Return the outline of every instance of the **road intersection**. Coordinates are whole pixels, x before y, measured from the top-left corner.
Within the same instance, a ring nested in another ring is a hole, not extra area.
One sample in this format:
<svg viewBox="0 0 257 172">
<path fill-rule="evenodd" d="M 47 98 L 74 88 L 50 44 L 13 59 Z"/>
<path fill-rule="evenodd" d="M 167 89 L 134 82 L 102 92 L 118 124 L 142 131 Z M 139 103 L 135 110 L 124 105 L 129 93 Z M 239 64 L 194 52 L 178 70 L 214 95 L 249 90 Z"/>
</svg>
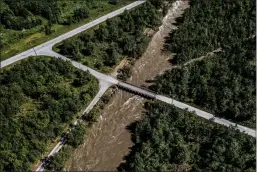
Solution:
<svg viewBox="0 0 257 172">
<path fill-rule="evenodd" d="M 125 11 L 133 8 L 145 2 L 141 0 L 142 1 L 137 1 L 117 10 L 112 12 L 93 21 L 78 28 L 64 34 L 54 39 L 42 44 L 35 47 L 26 51 L 1 62 L 1 66 L 2 68 L 21 60 L 35 55 L 36 50 L 37 55 L 41 55 L 54 57 L 64 59 L 62 60 L 70 61 L 74 67 L 78 68 L 91 74 L 99 80 L 99 87 L 100 85 L 99 91 L 95 97 L 88 106 L 84 112 L 85 115 L 90 111 L 99 100 L 108 88 L 113 85 L 118 85 L 122 87 L 144 95 L 149 96 L 155 99 L 175 106 L 179 108 L 187 110 L 195 113 L 196 115 L 206 119 L 211 120 L 216 123 L 230 127 L 233 126 L 240 130 L 240 131 L 253 137 L 256 137 L 256 131 L 250 128 L 245 127 L 229 121 L 224 119 L 215 117 L 214 115 L 193 107 L 184 103 L 180 102 L 165 96 L 156 94 L 149 91 L 143 88 L 126 83 L 122 82 L 111 76 L 103 74 L 80 63 L 69 59 L 68 58 L 53 51 L 52 49 L 54 45 L 64 40 L 84 31 L 90 28 L 99 24 L 107 19 L 115 16 L 120 14 Z M 56 154 L 60 150 L 63 145 L 63 140 L 61 140 L 50 153 L 48 157 Z M 44 161 L 37 169 L 36 171 L 44 171 Z M 77 120 L 74 124 L 75 125 L 77 124 Z"/>
</svg>

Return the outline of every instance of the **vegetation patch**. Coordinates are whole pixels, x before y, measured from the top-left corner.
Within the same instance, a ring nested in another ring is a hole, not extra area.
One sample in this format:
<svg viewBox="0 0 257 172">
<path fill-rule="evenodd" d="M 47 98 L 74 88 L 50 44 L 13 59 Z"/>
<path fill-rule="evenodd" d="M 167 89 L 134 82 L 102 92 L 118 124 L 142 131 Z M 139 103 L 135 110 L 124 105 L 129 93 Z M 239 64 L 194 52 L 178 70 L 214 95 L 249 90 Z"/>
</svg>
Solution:
<svg viewBox="0 0 257 172">
<path fill-rule="evenodd" d="M 0 29 L 1 33 L 0 38 L 3 40 L 1 44 L 2 48 L 2 57 L 5 59 L 18 53 L 51 39 L 82 25 L 123 6 L 133 2 L 133 0 L 116 0 L 112 1 L 106 0 L 83 0 L 71 1 L 65 0 L 61 1 L 57 0 L 47 1 L 38 1 L 32 0 L 22 1 L 4 0 L 0 0 L 0 18 L 1 22 Z"/>
<path fill-rule="evenodd" d="M 255 22 L 256 18 L 256 5 L 254 1 L 244 0 L 237 0 L 233 1 L 227 0 L 218 0 L 214 1 L 210 0 L 203 1 L 199 0 L 190 0 L 190 6 L 189 10 L 185 13 L 183 18 L 177 19 L 179 24 L 178 29 L 174 32 L 172 32 L 167 40 L 166 49 L 172 52 L 177 54 L 174 60 L 180 64 L 187 62 L 192 59 L 201 57 L 214 50 L 221 48 L 226 51 L 226 49 L 238 44 L 242 45 L 243 41 L 244 41 L 250 38 L 255 38 L 256 34 L 256 26 Z"/>
<path fill-rule="evenodd" d="M 114 94 L 115 90 L 114 88 L 109 88 L 101 98 L 99 102 L 96 105 L 88 114 L 84 114 L 81 118 L 82 120 L 78 121 L 78 125 L 74 126 L 73 127 L 71 131 L 63 136 L 67 141 L 66 141 L 64 145 L 59 152 L 55 155 L 48 158 L 47 159 L 46 164 L 47 162 L 45 169 L 53 171 L 60 171 L 65 170 L 65 167 L 66 163 L 71 156 L 74 150 L 79 147 L 82 143 L 83 145 L 86 134 L 88 128 L 95 122 L 99 119 L 100 113 L 100 112 L 109 101 L 112 95 Z"/>
<path fill-rule="evenodd" d="M 222 51 L 215 54 L 211 57 L 200 59 L 180 68 L 175 68 L 164 73 L 156 78 L 154 83 L 150 88 L 155 91 L 186 102 L 195 104 L 209 110 L 218 115 L 242 124 L 250 126 L 254 128 L 255 124 L 255 112 L 256 108 L 255 101 L 255 65 L 254 61 L 255 57 L 255 10 L 256 6 L 254 1 L 240 0 L 235 1 L 223 0 L 212 1 L 192 0 L 190 3 L 190 8 L 183 17 L 177 20 L 183 23 L 178 26 L 178 30 L 167 39 L 165 49 L 176 54 L 174 61 L 179 65 L 184 64 L 192 59 L 198 58 L 221 47 Z M 134 144 L 129 155 L 124 158 L 125 162 L 120 165 L 118 171 L 232 171 L 238 172 L 243 171 L 255 171 L 256 161 L 255 153 L 256 145 L 255 138 L 240 132 L 239 130 L 235 128 L 222 126 L 198 117 L 193 113 L 163 103 L 153 102 L 146 102 L 145 107 L 146 111 L 141 121 L 135 123 L 128 127 L 132 134 Z"/>
<path fill-rule="evenodd" d="M 132 134 L 134 145 L 130 154 L 123 159 L 127 162 L 121 164 L 118 169 L 120 171 L 201 171 L 232 171 L 237 172 L 244 171 L 255 172 L 255 138 L 243 134 L 238 130 L 219 125 L 198 117 L 194 114 L 185 110 L 181 110 L 173 106 L 162 103 L 151 103 L 147 102 L 145 106 L 146 111 L 142 120 L 132 124 L 129 128 Z"/>
<path fill-rule="evenodd" d="M 73 38 L 63 41 L 63 43 L 57 47 L 57 51 L 62 54 L 73 60 L 82 62 L 86 65 L 102 72 L 110 72 L 114 66 L 118 64 L 124 57 L 128 57 L 134 59 L 139 58 L 144 52 L 150 40 L 150 36 L 144 33 L 145 28 L 151 28 L 156 30 L 161 23 L 162 13 L 159 9 L 161 8 L 160 5 L 153 0 L 148 1 L 135 9 L 125 12 L 119 16 L 109 19 L 104 23 L 99 25 L 96 29 L 85 32 L 75 38 Z"/>
<path fill-rule="evenodd" d="M 66 136 L 66 137 L 67 140 L 65 144 L 57 154 L 48 158 L 47 162 L 45 169 L 52 171 L 62 171 L 65 166 L 66 161 L 67 161 L 74 150 L 76 148 L 84 142 L 85 134 L 86 134 L 86 130 L 88 127 L 86 123 L 79 122 L 78 125 L 74 126 L 74 127 Z"/>
<path fill-rule="evenodd" d="M 31 165 L 37 161 L 45 152 L 48 145 L 56 139 L 76 116 L 91 100 L 95 95 L 98 90 L 98 81 L 94 78 L 90 74 L 74 68 L 69 62 L 53 58 L 45 57 L 32 58 L 32 57 L 7 70 L 3 70 L 0 74 L 0 129 L 0 171 L 32 171 Z"/>
<path fill-rule="evenodd" d="M 150 88 L 153 90 L 170 96 L 185 102 L 195 104 L 202 107 L 216 115 L 250 127 L 255 128 L 256 94 L 256 85 L 255 62 L 256 52 L 255 47 L 256 41 L 255 10 L 256 6 L 254 1 L 242 0 L 233 1 L 225 0 L 227 1 L 219 0 L 215 1 L 209 0 L 204 1 L 198 0 L 192 0 L 190 9 L 185 14 L 183 23 L 179 25 L 179 29 L 173 33 L 167 41 L 166 46 L 167 50 L 176 53 L 174 61 L 179 64 L 183 64 L 189 61 L 200 57 L 219 48 L 223 50 L 211 57 L 196 61 L 180 69 L 179 68 L 173 69 L 160 76 L 156 77 L 154 84 Z"/>
</svg>

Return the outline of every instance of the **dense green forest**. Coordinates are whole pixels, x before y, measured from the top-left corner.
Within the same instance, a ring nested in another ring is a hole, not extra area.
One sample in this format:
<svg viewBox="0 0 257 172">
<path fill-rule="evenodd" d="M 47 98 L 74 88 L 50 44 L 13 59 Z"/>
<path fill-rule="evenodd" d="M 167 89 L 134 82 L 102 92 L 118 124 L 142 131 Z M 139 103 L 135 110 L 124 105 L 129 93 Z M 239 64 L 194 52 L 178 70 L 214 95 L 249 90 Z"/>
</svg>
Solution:
<svg viewBox="0 0 257 172">
<path fill-rule="evenodd" d="M 147 46 L 150 39 L 144 32 L 145 28 L 149 28 L 156 29 L 161 23 L 162 15 L 161 11 L 158 11 L 162 5 L 161 1 L 151 0 L 153 1 L 148 1 L 142 5 L 130 11 L 126 11 L 122 14 L 113 18 L 107 20 L 106 23 L 100 25 L 98 28 L 82 34 L 80 36 L 64 41 L 58 48 L 60 53 L 74 60 L 78 61 L 82 61 L 84 64 L 96 69 L 106 72 L 110 67 L 114 66 L 124 57 L 136 58 L 140 57 L 145 50 Z"/>
<path fill-rule="evenodd" d="M 2 7 L 0 12 L 1 19 L 1 23 L 4 29 L 11 29 L 16 30 L 29 29 L 42 24 L 46 19 L 49 23 L 53 24 L 57 23 L 63 25 L 69 25 L 73 23 L 81 20 L 88 17 L 90 9 L 100 8 L 101 3 L 99 6 L 100 0 L 83 0 L 70 2 L 65 0 L 60 1 L 56 0 L 38 1 L 33 0 L 23 1 L 17 0 L 19 1 L 7 0 L 1 0 Z M 106 3 L 109 0 L 105 0 Z"/>
<path fill-rule="evenodd" d="M 256 94 L 255 86 L 256 80 L 255 70 L 256 66 L 255 56 L 256 52 L 255 47 L 256 42 L 255 29 L 255 1 L 245 0 L 229 1 L 219 0 L 215 1 L 209 0 L 204 1 L 198 0 L 192 0 L 190 8 L 185 15 L 183 22 L 175 33 L 171 34 L 166 44 L 166 48 L 172 52 L 176 53 L 174 61 L 178 64 L 182 64 L 188 61 L 199 57 L 219 48 L 223 50 L 198 62 L 194 62 L 181 68 L 175 68 L 156 78 L 151 89 L 191 104 L 192 103 L 201 107 L 217 115 L 231 120 L 241 124 L 255 128 Z"/>
<path fill-rule="evenodd" d="M 154 84 L 150 88 L 160 93 L 172 96 L 176 99 L 195 104 L 217 115 L 237 122 L 255 128 L 256 95 L 255 84 L 256 81 L 255 76 L 255 66 L 254 62 L 255 54 L 255 38 L 254 38 L 235 45 L 225 51 L 219 53 L 200 61 L 192 63 L 191 64 L 181 68 L 176 68 L 169 71 L 162 75 L 155 78 Z"/>
<path fill-rule="evenodd" d="M 46 169 L 52 171 L 62 171 L 65 166 L 66 161 L 69 159 L 72 153 L 72 151 L 84 142 L 84 138 L 86 133 L 87 123 L 84 123 L 80 122 L 79 125 L 74 126 L 75 128 L 71 130 L 69 134 L 66 136 L 67 140 L 65 145 L 62 148 L 56 155 L 49 157 L 48 162 L 45 168 Z"/>
<path fill-rule="evenodd" d="M 175 57 L 170 61 L 178 66 L 155 78 L 154 82 L 150 88 L 155 91 L 170 96 L 188 103 L 197 105 L 215 114 L 255 128 L 255 111 L 256 107 L 255 102 L 255 69 L 256 63 L 255 58 L 256 30 L 255 21 L 255 2 L 248 0 L 239 0 L 233 1 L 225 0 L 191 0 L 190 7 L 183 17 L 176 20 L 183 23 L 178 24 L 178 30 L 170 34 L 166 41 L 165 50 L 176 53 Z M 145 104 L 146 111 L 141 121 L 136 122 L 129 127 L 134 145 L 129 155 L 125 157 L 125 162 L 118 167 L 118 171 L 231 171 L 235 172 L 248 171 L 255 171 L 256 161 L 256 147 L 255 139 L 247 135 L 241 133 L 235 128 L 229 128 L 219 125 L 198 117 L 193 113 L 178 109 L 173 106 L 155 102 L 149 102 Z M 182 65 L 189 61 L 200 57 L 221 47 L 222 51 L 185 65 Z"/>
<path fill-rule="evenodd" d="M 47 159 L 45 169 L 52 171 L 61 171 L 65 170 L 65 166 L 67 161 L 68 161 L 71 156 L 73 151 L 80 145 L 84 143 L 84 141 L 87 129 L 90 128 L 93 123 L 97 121 L 100 115 L 100 109 L 102 109 L 103 111 L 104 106 L 108 103 L 110 98 L 113 93 L 113 89 L 109 89 L 105 93 L 94 107 L 88 114 L 84 114 L 81 118 L 82 120 L 79 121 L 78 125 L 74 126 L 73 127 L 73 128 L 69 133 L 64 135 L 63 138 L 66 138 L 66 141 L 64 145 L 61 149 L 56 155 L 52 156 Z"/>
<path fill-rule="evenodd" d="M 225 51 L 229 48 L 256 35 L 256 2 L 251 0 L 236 0 L 232 1 L 228 0 L 204 0 L 206 1 L 198 0 L 190 0 L 190 8 L 185 14 L 182 20 L 178 19 L 179 22 L 184 21 L 178 25 L 179 29 L 178 29 L 170 34 L 170 37 L 167 41 L 166 48 L 172 52 L 177 54 L 175 60 L 178 64 L 182 64 L 192 59 L 197 58 L 203 55 L 216 49 L 221 48 Z"/>
<path fill-rule="evenodd" d="M 67 161 L 72 153 L 73 149 L 72 147 L 68 145 L 64 145 L 60 151 L 54 156 L 51 156 L 49 159 L 49 161 L 45 168 L 46 171 L 62 171 L 65 166 L 66 161 Z"/>
<path fill-rule="evenodd" d="M 25 50 L 28 43 L 35 45 L 43 42 L 58 35 L 58 34 L 64 33 L 84 23 L 88 22 L 129 3 L 133 2 L 133 0 L 77 0 L 73 1 L 65 0 L 46 0 L 42 1 L 28 0 L 0 0 L 0 24 L 1 35 L 3 38 L 3 54 L 5 55 L 9 54 L 12 55 L 11 51 L 18 51 Z"/>
<path fill-rule="evenodd" d="M 193 113 L 182 110 L 170 105 L 154 102 L 156 103 L 146 103 L 145 106 L 146 112 L 145 112 L 142 120 L 132 124 L 129 128 L 133 135 L 132 139 L 135 145 L 132 148 L 132 150 L 129 155 L 125 157 L 126 163 L 121 164 L 118 169 L 120 171 L 174 171 L 214 171 L 225 172 L 229 171 L 233 172 L 250 171 L 255 171 L 255 144 L 255 139 L 247 135 L 240 133 L 240 131 L 213 123 L 200 118 L 193 114 Z"/>
<path fill-rule="evenodd" d="M 0 171 L 32 171 L 31 165 L 37 161 L 45 152 L 48 145 L 55 140 L 57 136 L 60 136 L 63 131 L 74 118 L 79 115 L 79 111 L 89 103 L 98 90 L 98 82 L 90 74 L 74 68 L 70 63 L 58 59 L 46 57 L 31 58 L 33 57 L 16 65 L 10 69 L 3 70 L 0 74 L 0 129 Z M 70 145 L 76 145 L 80 143 L 80 140 L 74 140 L 76 134 L 75 132 L 69 140 Z"/>
</svg>

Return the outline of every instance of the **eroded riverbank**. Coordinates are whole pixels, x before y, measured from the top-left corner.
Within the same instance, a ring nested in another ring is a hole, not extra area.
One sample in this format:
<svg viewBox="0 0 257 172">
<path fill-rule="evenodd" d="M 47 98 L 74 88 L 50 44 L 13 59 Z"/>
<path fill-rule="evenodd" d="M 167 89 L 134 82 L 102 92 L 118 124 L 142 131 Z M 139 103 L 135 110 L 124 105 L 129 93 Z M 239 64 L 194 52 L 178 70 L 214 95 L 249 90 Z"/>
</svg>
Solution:
<svg viewBox="0 0 257 172">
<path fill-rule="evenodd" d="M 85 143 L 77 149 L 67 164 L 67 170 L 72 171 L 94 171 L 107 170 L 111 171 L 116 170 L 116 168 L 122 161 L 124 156 L 128 154 L 132 145 L 131 136 L 126 127 L 136 120 L 139 120 L 143 111 L 144 111 L 143 106 L 145 99 L 135 95 L 119 90 L 118 90 L 101 112 L 100 120 L 92 126 L 87 133 Z M 163 20 L 163 24 L 155 34 L 152 39 L 144 55 L 137 61 L 132 69 L 132 77 L 127 81 L 137 85 L 148 84 L 144 81 L 153 79 L 155 76 L 171 67 L 168 61 L 172 57 L 168 54 L 162 53 L 165 38 L 172 30 L 177 27 L 171 24 L 175 22 L 175 18 L 180 17 L 183 12 L 188 6 L 188 2 L 184 1 L 179 1 L 174 3 L 166 16 Z"/>
</svg>

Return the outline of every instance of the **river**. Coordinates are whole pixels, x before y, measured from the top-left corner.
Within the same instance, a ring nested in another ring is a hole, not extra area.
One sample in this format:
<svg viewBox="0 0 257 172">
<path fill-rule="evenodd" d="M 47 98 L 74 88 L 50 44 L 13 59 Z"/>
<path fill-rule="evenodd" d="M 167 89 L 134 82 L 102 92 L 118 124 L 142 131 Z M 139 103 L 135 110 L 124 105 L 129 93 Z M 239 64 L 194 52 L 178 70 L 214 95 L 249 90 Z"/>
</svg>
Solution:
<svg viewBox="0 0 257 172">
<path fill-rule="evenodd" d="M 77 149 L 67 163 L 66 171 L 116 171 L 116 169 L 123 160 L 123 157 L 128 154 L 132 145 L 133 145 L 129 131 L 125 128 L 135 121 L 140 119 L 144 110 L 143 105 L 146 100 L 143 98 L 121 90 L 118 90 L 101 112 L 100 119 L 88 130 L 84 144 Z M 170 54 L 162 53 L 163 46 L 165 37 L 174 29 L 177 27 L 171 24 L 175 22 L 175 18 L 180 17 L 183 12 L 189 5 L 187 1 L 176 1 L 172 6 L 163 20 L 162 26 L 160 26 L 159 31 L 155 33 L 146 51 L 141 58 L 137 60 L 132 70 L 132 77 L 127 81 L 137 85 L 147 85 L 146 80 L 151 80 L 157 75 L 170 68 L 171 66 L 168 60 L 172 58 Z"/>
</svg>

